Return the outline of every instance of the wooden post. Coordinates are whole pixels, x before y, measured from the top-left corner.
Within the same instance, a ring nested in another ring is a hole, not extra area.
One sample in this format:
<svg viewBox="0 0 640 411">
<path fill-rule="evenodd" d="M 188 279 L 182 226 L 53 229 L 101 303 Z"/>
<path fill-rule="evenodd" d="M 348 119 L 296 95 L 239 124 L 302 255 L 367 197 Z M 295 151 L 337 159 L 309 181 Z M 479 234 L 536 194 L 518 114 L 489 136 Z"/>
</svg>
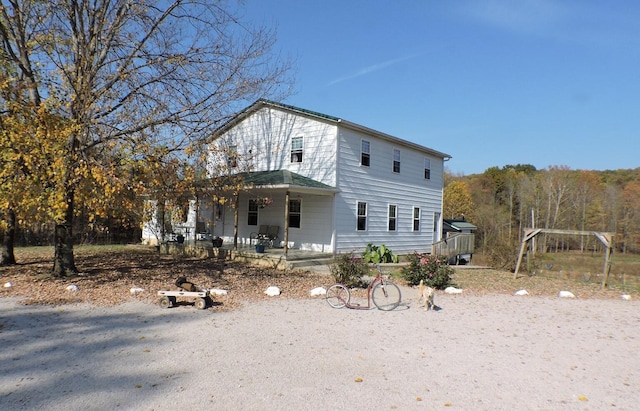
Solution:
<svg viewBox="0 0 640 411">
<path fill-rule="evenodd" d="M 291 192 L 287 191 L 285 196 L 284 219 L 284 252 L 285 256 L 287 255 L 288 251 L 288 243 L 289 237 L 288 239 L 289 229 L 289 218 L 288 220 L 289 212 L 289 207 L 290 193 Z"/>
<path fill-rule="evenodd" d="M 606 247 L 605 256 L 605 260 L 603 270 L 603 276 L 602 285 L 601 285 L 603 289 L 607 287 L 608 278 L 610 271 L 610 258 L 612 247 L 612 239 L 610 235 L 606 233 L 598 234 L 600 233 L 595 233 L 598 238 Z"/>
<path fill-rule="evenodd" d="M 239 194 L 236 194 L 235 199 L 234 221 L 234 249 L 237 250 L 238 248 L 238 236 L 239 214 Z"/>
<path fill-rule="evenodd" d="M 526 229 L 525 234 L 522 241 L 521 247 L 516 266 L 514 273 L 514 279 L 518 278 L 517 277 L 524 253 L 526 246 L 527 242 L 532 239 L 543 230 L 539 229 Z"/>
</svg>

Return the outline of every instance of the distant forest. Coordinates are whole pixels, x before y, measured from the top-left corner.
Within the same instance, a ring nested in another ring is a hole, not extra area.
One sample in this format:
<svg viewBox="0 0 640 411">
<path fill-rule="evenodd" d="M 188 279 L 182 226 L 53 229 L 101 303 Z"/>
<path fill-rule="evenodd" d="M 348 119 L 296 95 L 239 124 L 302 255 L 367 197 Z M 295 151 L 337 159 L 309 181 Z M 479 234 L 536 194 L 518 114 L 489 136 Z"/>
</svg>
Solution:
<svg viewBox="0 0 640 411">
<path fill-rule="evenodd" d="M 625 253 L 640 253 L 640 168 L 599 171 L 572 170 L 564 166 L 555 166 L 540 170 L 531 165 L 518 165 L 488 168 L 484 173 L 465 176 L 445 173 L 444 204 L 444 218 L 464 218 L 477 226 L 476 247 L 480 252 L 495 248 L 510 249 L 519 245 L 525 228 L 538 228 L 606 232 L 614 233 L 615 251 Z M 536 243 L 539 250 L 545 252 L 565 250 L 592 251 L 602 246 L 594 236 L 554 236 L 548 234 Z"/>
</svg>

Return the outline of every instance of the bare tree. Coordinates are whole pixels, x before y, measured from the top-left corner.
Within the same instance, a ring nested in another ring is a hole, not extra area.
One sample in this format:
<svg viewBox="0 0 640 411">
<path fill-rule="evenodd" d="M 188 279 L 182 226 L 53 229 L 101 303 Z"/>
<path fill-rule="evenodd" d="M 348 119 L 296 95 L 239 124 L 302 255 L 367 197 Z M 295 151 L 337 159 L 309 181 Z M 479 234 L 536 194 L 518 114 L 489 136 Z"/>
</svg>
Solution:
<svg viewBox="0 0 640 411">
<path fill-rule="evenodd" d="M 230 3 L 223 1 L 178 0 L 162 2 L 146 0 L 53 0 L 47 1 L 9 0 L 0 2 L 0 43 L 5 55 L 19 67 L 21 78 L 28 86 L 32 104 L 40 105 L 45 100 L 55 100 L 59 115 L 69 120 L 72 132 L 65 135 L 64 149 L 59 154 L 64 160 L 64 172 L 54 184 L 66 211 L 56 221 L 54 275 L 62 276 L 76 272 L 73 254 L 73 234 L 71 230 L 75 203 L 82 183 L 79 170 L 109 166 L 108 158 L 115 153 L 129 161 L 142 162 L 156 158 L 186 158 L 185 154 L 197 148 L 210 132 L 240 108 L 261 97 L 280 98 L 289 91 L 289 64 L 271 53 L 275 39 L 275 32 L 242 23 Z"/>
</svg>

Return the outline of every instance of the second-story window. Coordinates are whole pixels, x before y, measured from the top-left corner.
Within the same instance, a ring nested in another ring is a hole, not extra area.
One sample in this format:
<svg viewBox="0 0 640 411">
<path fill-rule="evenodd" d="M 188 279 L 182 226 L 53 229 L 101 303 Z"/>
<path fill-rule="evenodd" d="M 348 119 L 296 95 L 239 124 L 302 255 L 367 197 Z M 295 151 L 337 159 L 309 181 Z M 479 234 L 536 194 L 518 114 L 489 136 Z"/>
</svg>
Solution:
<svg viewBox="0 0 640 411">
<path fill-rule="evenodd" d="M 357 205 L 357 231 L 366 231 L 367 223 L 367 203 L 365 202 L 358 202 Z"/>
<path fill-rule="evenodd" d="M 237 166 L 237 161 L 238 157 L 237 150 L 237 146 L 233 145 L 228 147 L 227 152 L 227 166 L 231 168 L 236 168 Z"/>
<path fill-rule="evenodd" d="M 370 142 L 366 140 L 362 140 L 361 151 L 361 165 L 364 166 L 370 166 Z"/>
<path fill-rule="evenodd" d="M 294 163 L 301 163 L 303 158 L 303 138 L 301 135 L 300 137 L 296 137 L 292 138 L 291 149 L 291 162 Z"/>
<path fill-rule="evenodd" d="M 388 214 L 388 230 L 391 231 L 396 231 L 397 213 L 397 206 L 395 205 L 389 205 Z"/>
<path fill-rule="evenodd" d="M 400 150 L 398 149 L 394 149 L 393 152 L 393 172 L 396 173 L 400 173 Z"/>
<path fill-rule="evenodd" d="M 425 157 L 424 164 L 424 179 L 429 180 L 430 178 L 431 167 L 430 163 L 430 159 L 426 158 Z"/>
</svg>

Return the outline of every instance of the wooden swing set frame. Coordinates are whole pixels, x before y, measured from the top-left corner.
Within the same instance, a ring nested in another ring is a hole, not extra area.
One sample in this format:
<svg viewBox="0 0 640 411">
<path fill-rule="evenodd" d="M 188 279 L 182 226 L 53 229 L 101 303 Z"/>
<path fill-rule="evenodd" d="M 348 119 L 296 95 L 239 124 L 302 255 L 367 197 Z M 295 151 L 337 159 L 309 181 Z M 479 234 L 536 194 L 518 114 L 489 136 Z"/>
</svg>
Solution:
<svg viewBox="0 0 640 411">
<path fill-rule="evenodd" d="M 589 231 L 569 230 L 547 229 L 533 228 L 524 229 L 524 234 L 513 278 L 516 280 L 519 270 L 528 242 L 535 238 L 538 234 L 543 233 L 566 235 L 594 235 L 606 247 L 603 271 L 602 288 L 606 288 L 611 265 L 611 256 L 613 245 L 613 240 L 614 234 L 607 232 L 597 232 Z"/>
</svg>

